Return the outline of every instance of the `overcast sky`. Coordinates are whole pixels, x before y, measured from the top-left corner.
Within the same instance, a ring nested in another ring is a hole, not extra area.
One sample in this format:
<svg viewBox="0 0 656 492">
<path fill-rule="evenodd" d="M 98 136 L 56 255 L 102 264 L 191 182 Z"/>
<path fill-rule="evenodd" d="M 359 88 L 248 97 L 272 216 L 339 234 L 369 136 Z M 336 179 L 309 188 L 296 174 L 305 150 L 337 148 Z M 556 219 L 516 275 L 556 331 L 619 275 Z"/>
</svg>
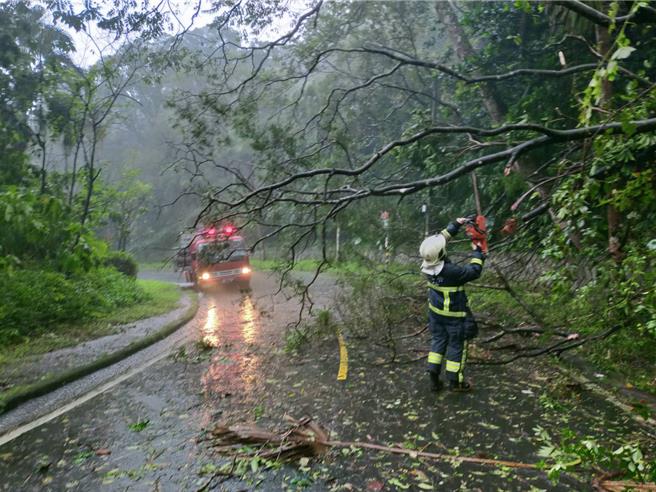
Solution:
<svg viewBox="0 0 656 492">
<path fill-rule="evenodd" d="M 87 32 L 78 32 L 69 28 L 65 29 L 73 39 L 77 51 L 73 56 L 74 61 L 81 66 L 90 66 L 99 59 L 101 53 L 105 56 L 110 55 L 125 42 L 125 38 L 116 40 L 111 34 L 98 29 L 91 25 L 87 27 Z M 170 19 L 173 24 L 173 28 L 169 33 L 174 34 L 184 31 L 191 25 L 192 29 L 206 26 L 214 19 L 214 15 L 204 11 L 210 6 L 210 0 L 168 0 L 162 3 L 163 11 L 171 14 Z M 83 5 L 83 0 L 75 0 L 73 5 L 79 5 L 80 10 Z M 196 13 L 200 1 L 200 12 Z"/>
<path fill-rule="evenodd" d="M 206 26 L 212 22 L 216 15 L 206 11 L 211 7 L 212 0 L 165 0 L 162 5 L 163 11 L 170 14 L 169 18 L 173 25 L 170 34 L 174 35 L 189 29 L 194 29 Z M 115 40 L 113 36 L 90 25 L 88 32 L 78 32 L 69 28 L 65 29 L 73 39 L 77 51 L 72 56 L 77 65 L 88 66 L 96 62 L 100 57 L 100 52 L 105 56 L 110 55 L 124 43 L 125 39 Z M 292 24 L 292 18 L 288 16 L 277 20 L 272 24 L 271 28 L 260 34 L 259 39 L 264 40 L 272 39 L 279 36 L 290 29 Z M 286 4 L 295 13 L 302 13 L 306 11 L 311 0 L 287 0 Z M 75 4 L 81 9 L 84 4 L 83 0 L 75 0 Z"/>
</svg>

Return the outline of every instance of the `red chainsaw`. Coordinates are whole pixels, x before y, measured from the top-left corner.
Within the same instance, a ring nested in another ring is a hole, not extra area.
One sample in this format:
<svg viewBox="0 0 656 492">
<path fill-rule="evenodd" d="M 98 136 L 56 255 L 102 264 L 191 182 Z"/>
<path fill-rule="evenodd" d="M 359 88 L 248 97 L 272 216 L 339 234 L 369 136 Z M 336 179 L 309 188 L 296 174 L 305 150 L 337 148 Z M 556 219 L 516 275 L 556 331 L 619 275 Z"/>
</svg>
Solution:
<svg viewBox="0 0 656 492">
<path fill-rule="evenodd" d="M 472 171 L 471 176 L 477 214 L 469 217 L 466 223 L 466 233 L 471 239 L 473 244 L 482 250 L 485 255 L 488 251 L 487 236 L 487 220 L 482 214 L 480 199 L 477 183 L 476 172 Z"/>
<path fill-rule="evenodd" d="M 487 237 L 486 218 L 481 214 L 470 217 L 466 225 L 466 233 L 471 239 L 473 244 L 481 249 L 485 255 L 488 251 Z"/>
</svg>

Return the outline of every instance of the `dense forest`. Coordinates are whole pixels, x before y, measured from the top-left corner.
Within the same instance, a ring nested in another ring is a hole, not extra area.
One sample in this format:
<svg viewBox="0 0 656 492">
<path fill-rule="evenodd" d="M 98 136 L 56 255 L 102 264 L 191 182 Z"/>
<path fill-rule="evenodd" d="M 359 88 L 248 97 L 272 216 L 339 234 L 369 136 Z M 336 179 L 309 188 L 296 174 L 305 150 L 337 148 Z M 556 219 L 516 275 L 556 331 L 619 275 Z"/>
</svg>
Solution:
<svg viewBox="0 0 656 492">
<path fill-rule="evenodd" d="M 201 223 L 231 221 L 243 230 L 257 256 L 289 262 L 315 258 L 318 273 L 340 260 L 376 264 L 386 261 L 415 265 L 419 241 L 454 218 L 476 212 L 472 175 L 490 225 L 491 259 L 497 258 L 495 279 L 511 291 L 541 294 L 521 303 L 548 340 L 546 353 L 558 353 L 591 341 L 622 338 L 596 355 L 620 361 L 630 348 L 638 355 L 630 365 L 641 367 L 640 386 L 652 389 L 656 322 L 654 283 L 656 195 L 656 66 L 656 10 L 647 2 L 605 1 L 523 2 L 317 2 L 233 1 L 193 7 L 189 22 L 182 22 L 174 11 L 145 10 L 131 2 L 79 5 L 65 1 L 12 1 L 0 5 L 0 158 L 0 262 L 3 303 L 0 317 L 2 338 L 22 337 L 40 323 L 74 318 L 99 303 L 107 308 L 140 297 L 138 289 L 115 271 L 135 269 L 127 250 L 142 260 L 162 260 L 174 255 L 180 233 Z M 81 36 L 98 42 L 92 63 L 75 62 L 76 41 Z M 35 313 L 30 298 L 41 302 Z M 379 218 L 388 212 L 388 228 Z"/>
</svg>

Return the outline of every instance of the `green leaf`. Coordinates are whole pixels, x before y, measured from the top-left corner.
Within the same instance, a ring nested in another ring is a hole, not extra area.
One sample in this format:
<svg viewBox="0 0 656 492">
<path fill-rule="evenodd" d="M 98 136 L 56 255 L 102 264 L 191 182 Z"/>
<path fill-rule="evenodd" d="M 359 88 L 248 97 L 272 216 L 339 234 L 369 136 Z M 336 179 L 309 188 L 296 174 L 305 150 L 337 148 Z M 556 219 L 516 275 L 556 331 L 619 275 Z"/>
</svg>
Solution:
<svg viewBox="0 0 656 492">
<path fill-rule="evenodd" d="M 397 487 L 403 490 L 406 490 L 410 488 L 410 485 L 402 482 L 399 480 L 395 478 L 391 479 L 390 479 L 388 483 Z"/>
<path fill-rule="evenodd" d="M 636 48 L 630 46 L 626 46 L 620 48 L 614 52 L 611 58 L 611 60 L 619 60 L 628 58 L 636 49 Z"/>
<path fill-rule="evenodd" d="M 150 422 L 147 418 L 147 420 L 140 421 L 133 423 L 128 426 L 133 432 L 139 432 L 143 431 L 149 424 Z"/>
<path fill-rule="evenodd" d="M 636 131 L 637 127 L 629 118 L 625 119 L 623 118 L 621 122 L 622 129 L 624 133 L 628 136 L 632 136 Z"/>
</svg>

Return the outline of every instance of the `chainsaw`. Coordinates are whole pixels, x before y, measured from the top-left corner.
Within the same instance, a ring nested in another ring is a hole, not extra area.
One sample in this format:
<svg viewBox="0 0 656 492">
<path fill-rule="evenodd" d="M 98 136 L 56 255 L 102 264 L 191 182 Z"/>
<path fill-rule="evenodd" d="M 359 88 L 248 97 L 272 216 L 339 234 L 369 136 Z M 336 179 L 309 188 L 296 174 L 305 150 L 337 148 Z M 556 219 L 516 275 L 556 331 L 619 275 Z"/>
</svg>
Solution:
<svg viewBox="0 0 656 492">
<path fill-rule="evenodd" d="M 473 244 L 479 248 L 486 255 L 488 251 L 487 236 L 487 219 L 482 215 L 478 214 L 467 217 L 466 228 L 466 233 L 471 239 Z"/>
<path fill-rule="evenodd" d="M 481 250 L 486 255 L 488 251 L 487 236 L 487 221 L 485 217 L 482 213 L 481 203 L 478 189 L 476 173 L 472 170 L 471 175 L 474 196 L 477 214 L 467 217 L 466 228 L 466 233 L 471 239 L 473 244 Z"/>
</svg>

